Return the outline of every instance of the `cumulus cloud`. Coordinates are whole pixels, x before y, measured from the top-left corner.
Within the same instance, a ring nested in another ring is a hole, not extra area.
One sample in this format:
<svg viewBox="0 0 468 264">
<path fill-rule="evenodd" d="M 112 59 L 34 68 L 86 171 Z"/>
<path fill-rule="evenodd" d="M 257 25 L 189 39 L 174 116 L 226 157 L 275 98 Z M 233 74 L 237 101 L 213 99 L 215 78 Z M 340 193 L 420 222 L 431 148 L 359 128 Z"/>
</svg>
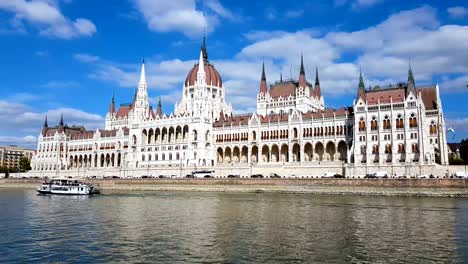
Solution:
<svg viewBox="0 0 468 264">
<path fill-rule="evenodd" d="M 458 18 L 462 18 L 468 15 L 468 8 L 460 6 L 455 6 L 457 7 L 451 7 L 447 9 L 448 14 L 453 18 L 458 19 Z"/>
<path fill-rule="evenodd" d="M 76 60 L 81 62 L 90 63 L 98 61 L 100 58 L 97 56 L 89 54 L 83 53 L 77 53 L 79 54 L 75 54 L 74 57 Z"/>
<path fill-rule="evenodd" d="M 259 85 L 262 61 L 265 62 L 267 81 L 272 83 L 279 79 L 280 74 L 286 79 L 290 78 L 297 79 L 299 74 L 300 54 L 303 53 L 307 79 L 313 83 L 315 76 L 315 67 L 318 67 L 322 90 L 325 98 L 356 94 L 360 67 L 363 71 L 366 86 L 394 84 L 406 80 L 410 59 L 417 84 L 435 83 L 436 78 L 440 78 L 442 92 L 462 92 L 462 89 L 453 89 L 467 81 L 468 65 L 468 51 L 463 45 L 468 42 L 468 27 L 457 25 L 441 25 L 438 19 L 436 10 L 427 6 L 395 13 L 376 25 L 354 31 L 336 31 L 325 34 L 312 30 L 305 29 L 294 32 L 280 31 L 252 31 L 243 35 L 249 43 L 231 58 L 219 60 L 209 58 L 222 76 L 228 102 L 232 102 L 234 109 L 240 112 L 255 110 L 255 100 Z M 150 92 L 156 91 L 166 97 L 167 101 L 173 102 L 179 96 L 184 80 L 198 58 L 198 51 L 194 51 L 193 60 L 184 61 L 179 59 L 165 60 L 148 63 L 146 68 Z M 114 83 L 120 86 L 136 88 L 138 82 L 140 65 L 122 65 L 117 62 L 105 62 L 101 60 L 90 77 Z"/>
<path fill-rule="evenodd" d="M 155 0 L 134 0 L 135 7 L 143 16 L 149 28 L 154 31 L 159 32 L 168 32 L 173 31 L 180 32 L 187 36 L 192 37 L 200 36 L 205 31 L 208 33 L 214 30 L 214 29 L 219 23 L 219 18 L 224 18 L 234 20 L 235 18 L 232 12 L 227 9 L 217 0 L 210 0 L 205 3 L 211 12 L 205 13 L 198 9 L 197 8 L 195 0 L 181 0 L 177 1 Z"/>
<path fill-rule="evenodd" d="M 25 23 L 38 29 L 41 35 L 66 39 L 70 39 L 85 36 L 92 36 L 96 31 L 96 26 L 90 20 L 83 18 L 78 18 L 73 21 L 64 16 L 59 9 L 55 1 L 42 1 L 38 0 L 34 1 L 16 0 L 0 0 L 0 9 L 14 14 L 11 24 L 17 31 L 25 32 Z"/>
<path fill-rule="evenodd" d="M 32 136 L 22 137 L 17 135 L 38 135 L 42 127 L 46 115 L 47 114 L 49 126 L 54 126 L 58 124 L 61 114 L 63 114 L 65 123 L 69 125 L 83 125 L 88 129 L 95 129 L 103 126 L 104 122 L 104 118 L 97 114 L 90 113 L 77 109 L 63 107 L 49 110 L 46 112 L 37 111 L 28 105 L 23 103 L 17 103 L 9 101 L 0 100 L 0 132 L 1 130 L 0 143 L 4 141 L 4 144 L 16 144 L 25 145 L 22 143 L 36 143 L 31 140 L 37 136 Z"/>
</svg>

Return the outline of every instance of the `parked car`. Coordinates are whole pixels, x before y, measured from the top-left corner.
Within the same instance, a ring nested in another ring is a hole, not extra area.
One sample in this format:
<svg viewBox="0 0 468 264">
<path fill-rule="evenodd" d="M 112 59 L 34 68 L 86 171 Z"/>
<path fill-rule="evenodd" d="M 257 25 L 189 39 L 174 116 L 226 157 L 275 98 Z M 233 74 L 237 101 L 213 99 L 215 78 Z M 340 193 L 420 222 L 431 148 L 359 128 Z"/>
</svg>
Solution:
<svg viewBox="0 0 468 264">
<path fill-rule="evenodd" d="M 468 172 L 464 171 L 458 171 L 456 172 L 455 173 L 455 177 L 458 178 L 468 178 Z"/>
<path fill-rule="evenodd" d="M 379 171 L 374 173 L 375 178 L 388 178 L 388 173 L 385 171 Z"/>
<path fill-rule="evenodd" d="M 326 172 L 322 174 L 321 177 L 322 178 L 334 178 L 337 173 L 333 172 Z"/>
<path fill-rule="evenodd" d="M 337 178 L 345 178 L 343 175 L 339 174 L 335 174 L 334 177 Z"/>
<path fill-rule="evenodd" d="M 261 174 L 255 174 L 251 175 L 251 178 L 263 178 L 265 177 Z"/>
<path fill-rule="evenodd" d="M 281 178 L 281 176 L 275 173 L 271 173 L 270 176 L 270 178 Z"/>
<path fill-rule="evenodd" d="M 226 177 L 228 178 L 240 178 L 240 175 L 233 175 L 231 174 Z"/>
<path fill-rule="evenodd" d="M 191 174 L 188 174 L 184 177 L 189 178 L 193 178 L 195 177 Z"/>
</svg>

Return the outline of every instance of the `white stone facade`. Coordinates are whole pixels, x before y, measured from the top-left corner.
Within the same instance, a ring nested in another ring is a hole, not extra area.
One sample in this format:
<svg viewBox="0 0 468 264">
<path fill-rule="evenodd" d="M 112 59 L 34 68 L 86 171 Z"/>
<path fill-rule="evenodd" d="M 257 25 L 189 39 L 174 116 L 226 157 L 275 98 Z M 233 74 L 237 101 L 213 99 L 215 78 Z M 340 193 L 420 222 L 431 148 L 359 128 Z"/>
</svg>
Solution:
<svg viewBox="0 0 468 264">
<path fill-rule="evenodd" d="M 163 114 L 160 103 L 155 113 L 149 105 L 144 63 L 142 67 L 138 89 L 131 104 L 123 105 L 116 112 L 113 98 L 109 112 L 106 116 L 105 130 L 88 131 L 82 127 L 68 127 L 61 121 L 59 126 L 49 127 L 45 124 L 38 141 L 37 153 L 33 158 L 31 176 L 126 176 L 131 177 L 167 175 L 184 176 L 194 170 L 203 169 L 215 170 L 217 175 L 221 177 L 231 174 L 240 174 L 245 177 L 255 173 L 269 174 L 275 172 L 286 176 L 315 177 L 324 172 L 331 171 L 344 174 L 349 177 L 362 177 L 367 173 L 384 169 L 393 174 L 421 173 L 435 167 L 448 164 L 445 126 L 438 85 L 430 87 L 415 87 L 413 79 L 396 87 L 389 87 L 378 90 L 365 90 L 361 79 L 357 98 L 351 107 L 339 109 L 326 109 L 320 90 L 317 71 L 315 87 L 306 81 L 302 61 L 299 82 L 290 80 L 277 82 L 267 89 L 265 73 L 262 73 L 261 87 L 257 97 L 257 113 L 232 116 L 232 106 L 225 101 L 226 89 L 213 65 L 208 62 L 205 44 L 200 54 L 199 63 L 194 66 L 183 86 L 181 101 L 175 105 L 174 114 Z"/>
</svg>

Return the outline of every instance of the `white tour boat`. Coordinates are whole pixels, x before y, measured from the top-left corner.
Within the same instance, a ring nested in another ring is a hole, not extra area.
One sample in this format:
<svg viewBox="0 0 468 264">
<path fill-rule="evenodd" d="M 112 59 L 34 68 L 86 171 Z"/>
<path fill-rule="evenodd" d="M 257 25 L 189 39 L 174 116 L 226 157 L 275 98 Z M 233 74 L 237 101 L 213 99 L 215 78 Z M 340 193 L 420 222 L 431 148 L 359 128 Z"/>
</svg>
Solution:
<svg viewBox="0 0 468 264">
<path fill-rule="evenodd" d="M 48 194 L 69 195 L 89 195 L 98 194 L 101 192 L 92 185 L 81 182 L 77 180 L 65 179 L 51 179 L 53 180 L 46 181 L 40 185 L 37 189 L 38 193 L 43 194 Z"/>
</svg>

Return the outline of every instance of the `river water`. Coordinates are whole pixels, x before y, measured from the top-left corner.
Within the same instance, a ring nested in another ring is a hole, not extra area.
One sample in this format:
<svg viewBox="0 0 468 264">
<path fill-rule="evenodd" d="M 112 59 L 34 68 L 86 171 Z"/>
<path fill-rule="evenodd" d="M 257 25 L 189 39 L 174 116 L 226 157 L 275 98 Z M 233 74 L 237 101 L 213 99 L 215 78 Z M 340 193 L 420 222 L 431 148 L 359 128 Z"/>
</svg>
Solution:
<svg viewBox="0 0 468 264">
<path fill-rule="evenodd" d="M 341 196 L 317 196 L 313 195 L 179 192 L 149 192 L 111 193 L 90 197 L 46 196 L 36 195 L 33 191 L 0 189 L 0 263 L 337 263 L 468 263 L 468 199 Z"/>
</svg>

